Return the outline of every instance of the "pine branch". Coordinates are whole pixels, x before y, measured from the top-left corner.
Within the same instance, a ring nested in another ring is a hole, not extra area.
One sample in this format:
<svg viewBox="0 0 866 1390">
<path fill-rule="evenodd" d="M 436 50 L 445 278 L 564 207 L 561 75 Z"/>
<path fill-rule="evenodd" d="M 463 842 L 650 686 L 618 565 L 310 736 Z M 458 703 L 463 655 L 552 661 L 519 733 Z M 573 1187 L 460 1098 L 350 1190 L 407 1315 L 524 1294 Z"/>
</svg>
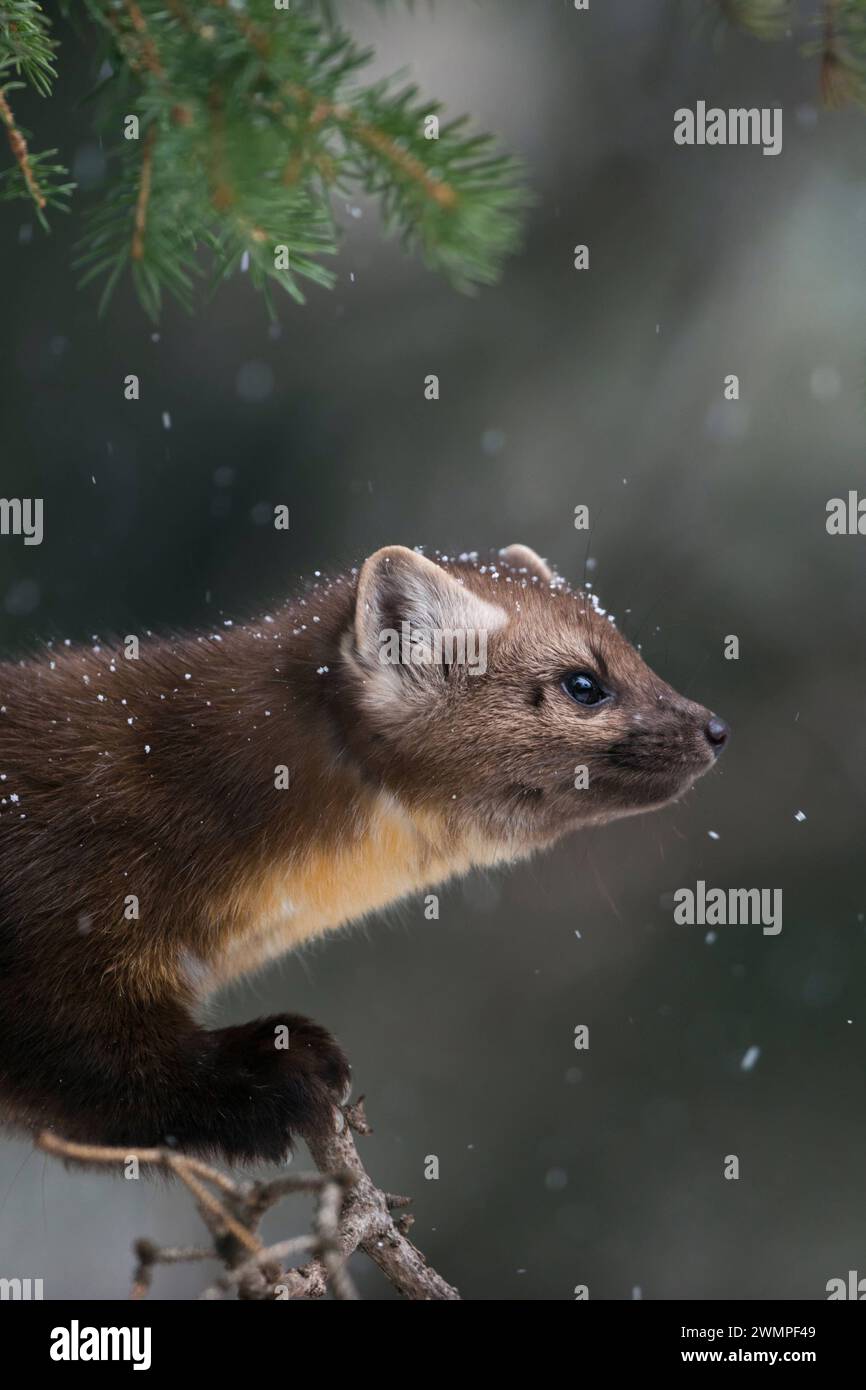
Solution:
<svg viewBox="0 0 866 1390">
<path fill-rule="evenodd" d="M 49 23 L 36 0 L 3 0 L 0 10 L 0 65 L 12 70 L 43 96 L 49 95 L 55 78 L 54 55 L 56 45 L 50 37 Z"/>
<path fill-rule="evenodd" d="M 813 21 L 821 33 L 821 38 L 803 49 L 809 55 L 818 55 L 820 62 L 820 88 L 823 104 L 830 109 L 841 109 L 853 103 L 866 105 L 866 69 L 864 49 L 866 6 L 845 3 L 840 0 L 824 0 L 822 13 Z"/>
<path fill-rule="evenodd" d="M 40 210 L 46 206 L 46 197 L 41 188 L 36 176 L 26 139 L 17 125 L 4 90 L 0 90 L 0 118 L 6 127 L 9 144 L 28 192 Z"/>
<path fill-rule="evenodd" d="M 379 204 L 384 229 L 464 292 L 495 281 L 519 240 L 520 214 L 528 201 L 517 162 L 496 152 L 490 137 L 469 134 L 465 118 L 445 123 L 439 106 L 396 82 L 363 83 L 373 53 L 350 38 L 323 0 L 294 0 L 289 9 L 276 9 L 273 0 L 81 0 L 62 0 L 63 14 L 99 37 L 97 62 L 112 74 L 99 87 L 97 123 L 108 157 L 109 180 L 90 209 L 76 259 L 85 283 L 100 281 L 103 308 L 121 277 L 129 273 L 147 314 L 156 319 L 168 294 L 190 309 L 203 275 L 215 286 L 242 269 L 266 296 L 276 287 L 302 304 L 307 283 L 331 288 L 336 278 L 326 262 L 338 254 L 341 237 L 334 204 L 366 195 Z M 0 33 L 12 34 L 17 65 L 50 89 L 54 44 L 36 0 L 0 0 Z M 6 196 L 25 190 L 41 209 L 35 166 L 16 134 L 17 177 Z M 26 44 L 12 13 L 30 21 Z M 61 196 L 56 169 L 50 202 Z"/>
<path fill-rule="evenodd" d="M 0 170 L 0 201 L 9 201 L 22 197 L 31 200 L 42 227 L 49 228 L 45 212 L 48 207 L 65 210 L 74 185 L 68 179 L 64 166 L 52 162 L 57 150 L 34 152 L 29 147 L 27 134 L 17 122 L 9 98 L 10 92 L 29 86 L 43 97 L 50 94 L 56 73 L 54 65 L 55 42 L 51 39 L 48 22 L 35 0 L 0 0 L 0 122 L 4 127 L 14 162 L 12 169 Z M 13 74 L 24 81 L 4 81 L 6 74 Z"/>
<path fill-rule="evenodd" d="M 800 51 L 805 57 L 818 59 L 818 85 L 823 105 L 830 109 L 840 109 L 852 104 L 866 105 L 866 0 L 818 0 L 805 22 L 805 29 L 818 36 L 800 42 Z M 724 24 L 762 40 L 794 38 L 800 15 L 792 0 L 708 0 L 712 10 Z"/>
<path fill-rule="evenodd" d="M 718 7 L 722 19 L 730 26 L 742 29 L 754 37 L 764 40 L 780 39 L 790 28 L 793 17 L 793 0 L 712 0 Z"/>
</svg>

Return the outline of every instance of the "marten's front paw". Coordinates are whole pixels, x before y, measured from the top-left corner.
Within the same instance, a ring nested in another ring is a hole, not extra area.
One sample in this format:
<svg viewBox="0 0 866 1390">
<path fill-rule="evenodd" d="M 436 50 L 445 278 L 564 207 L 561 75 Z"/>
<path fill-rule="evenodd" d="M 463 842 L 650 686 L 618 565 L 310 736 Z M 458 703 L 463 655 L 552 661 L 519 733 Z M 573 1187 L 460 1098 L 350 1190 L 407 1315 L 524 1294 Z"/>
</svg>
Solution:
<svg viewBox="0 0 866 1390">
<path fill-rule="evenodd" d="M 282 1158 L 296 1134 L 304 1137 L 327 1130 L 333 1123 L 333 1109 L 346 1101 L 351 1083 L 349 1063 L 333 1036 L 316 1023 L 297 1015 L 277 1015 L 222 1031 L 220 1065 L 231 1076 L 236 1102 L 226 1095 L 236 1132 L 243 1130 L 244 1140 L 229 1145 L 239 1157 L 245 1149 L 257 1157 Z"/>
<path fill-rule="evenodd" d="M 341 1105 L 346 1102 L 351 1090 L 351 1072 L 348 1060 L 334 1037 L 323 1027 L 302 1016 L 286 1015 L 266 1020 L 267 1027 L 280 1039 L 287 1038 L 287 1046 L 274 1049 L 289 1054 L 292 1065 L 298 1067 L 311 1082 L 327 1090 L 329 1103 Z"/>
</svg>

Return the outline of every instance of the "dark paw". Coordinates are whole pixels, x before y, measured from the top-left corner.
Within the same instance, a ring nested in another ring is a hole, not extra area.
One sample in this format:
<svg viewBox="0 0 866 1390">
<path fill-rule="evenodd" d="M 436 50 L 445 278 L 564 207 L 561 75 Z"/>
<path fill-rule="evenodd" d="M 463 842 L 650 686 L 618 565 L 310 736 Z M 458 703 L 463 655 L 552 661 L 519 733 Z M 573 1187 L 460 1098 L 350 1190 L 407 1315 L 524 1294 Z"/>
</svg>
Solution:
<svg viewBox="0 0 866 1390">
<path fill-rule="evenodd" d="M 294 1135 L 306 1136 L 327 1131 L 334 1124 L 334 1107 L 346 1102 L 351 1084 L 349 1063 L 329 1031 L 299 1015 L 277 1015 L 223 1032 L 220 1063 L 232 1077 L 231 1089 L 238 1096 L 235 1117 L 239 1122 L 242 1114 L 256 1154 L 272 1158 L 284 1154 Z"/>
<path fill-rule="evenodd" d="M 310 1075 L 328 1088 L 337 1104 L 345 1104 L 351 1091 L 351 1071 L 347 1058 L 333 1036 L 324 1028 L 312 1021 L 301 1016 L 287 1015 L 277 1021 L 269 1020 L 270 1024 L 283 1024 L 288 1030 L 288 1046 L 286 1050 L 297 1063 L 309 1071 Z"/>
</svg>

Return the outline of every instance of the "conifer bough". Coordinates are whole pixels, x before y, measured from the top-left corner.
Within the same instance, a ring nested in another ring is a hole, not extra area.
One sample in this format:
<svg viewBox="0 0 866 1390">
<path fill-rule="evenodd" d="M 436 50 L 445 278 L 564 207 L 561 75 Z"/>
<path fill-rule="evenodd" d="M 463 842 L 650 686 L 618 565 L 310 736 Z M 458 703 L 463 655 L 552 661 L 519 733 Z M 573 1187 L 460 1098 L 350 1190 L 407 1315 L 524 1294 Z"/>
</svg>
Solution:
<svg viewBox="0 0 866 1390">
<path fill-rule="evenodd" d="M 385 229 L 462 291 L 495 281 L 519 239 L 521 211 L 529 200 L 517 160 L 498 152 L 491 136 L 471 133 L 467 117 L 446 120 L 439 105 L 399 80 L 363 81 L 373 52 L 358 45 L 338 24 L 326 0 L 63 0 L 62 18 L 96 37 L 96 128 L 108 157 L 108 177 L 96 203 L 87 210 L 76 259 L 82 284 L 98 283 L 103 308 L 122 275 L 131 274 L 139 300 L 154 320 L 168 294 L 190 309 L 198 286 L 214 285 L 243 268 L 271 306 L 274 285 L 303 303 L 305 281 L 331 287 L 336 278 L 327 261 L 338 252 L 339 232 L 333 206 L 366 194 L 378 203 Z M 0 175 L 0 200 L 27 198 L 46 229 L 50 211 L 69 209 L 74 188 L 54 149 L 37 153 L 13 111 L 15 90 L 28 86 L 44 97 L 51 94 L 58 44 L 38 0 L 0 0 L 0 121 L 5 126 L 11 163 Z"/>
</svg>

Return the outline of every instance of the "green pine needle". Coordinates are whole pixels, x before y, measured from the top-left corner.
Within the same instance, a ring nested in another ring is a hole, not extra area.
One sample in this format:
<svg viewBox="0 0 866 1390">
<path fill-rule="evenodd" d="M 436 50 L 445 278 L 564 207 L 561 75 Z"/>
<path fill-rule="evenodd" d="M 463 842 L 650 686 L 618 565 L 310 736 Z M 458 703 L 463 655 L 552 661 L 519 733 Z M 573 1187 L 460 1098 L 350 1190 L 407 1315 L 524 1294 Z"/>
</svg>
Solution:
<svg viewBox="0 0 866 1390">
<path fill-rule="evenodd" d="M 199 284 L 214 287 L 243 270 L 271 304 L 274 289 L 303 304 L 307 286 L 330 288 L 337 280 L 330 264 L 341 244 L 334 206 L 364 195 L 378 204 L 384 230 L 463 292 L 495 282 L 520 239 L 521 213 L 529 201 L 518 162 L 498 152 L 490 136 L 471 133 L 466 118 L 446 121 L 437 103 L 424 99 L 415 87 L 394 81 L 363 82 L 374 54 L 355 43 L 323 0 L 294 0 L 288 10 L 275 9 L 273 1 L 187 0 L 64 0 L 63 14 L 95 29 L 97 63 L 109 62 L 112 74 L 94 92 L 96 121 L 108 149 L 108 179 L 89 209 L 75 262 L 83 284 L 99 283 L 103 309 L 121 278 L 128 275 L 148 316 L 157 319 L 167 296 L 192 309 Z M 7 70 L 47 96 L 51 88 L 55 45 L 46 19 L 35 0 L 0 0 L 0 76 Z M 29 179 L 21 163 L 0 177 L 0 198 L 40 195 L 40 210 L 65 206 L 73 187 L 51 153 L 29 156 Z"/>
</svg>

